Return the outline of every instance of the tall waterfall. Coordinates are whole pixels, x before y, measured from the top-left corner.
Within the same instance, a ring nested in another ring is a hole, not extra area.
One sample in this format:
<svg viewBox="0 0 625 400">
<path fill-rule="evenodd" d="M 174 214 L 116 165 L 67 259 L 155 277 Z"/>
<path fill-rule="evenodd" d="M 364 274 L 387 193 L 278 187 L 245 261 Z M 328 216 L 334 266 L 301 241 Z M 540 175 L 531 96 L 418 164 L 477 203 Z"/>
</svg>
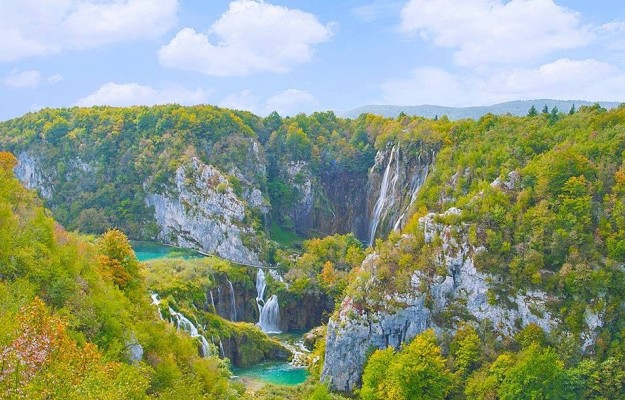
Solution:
<svg viewBox="0 0 625 400">
<path fill-rule="evenodd" d="M 266 302 L 263 300 L 266 287 L 265 273 L 262 269 L 258 269 L 256 281 L 257 296 L 256 300 L 259 311 L 259 321 L 257 325 L 266 333 L 281 333 L 279 326 L 280 323 L 278 297 L 275 295 L 270 296 Z"/>
<path fill-rule="evenodd" d="M 206 357 L 210 355 L 210 349 L 209 344 L 205 337 L 199 333 L 197 327 L 188 319 L 182 314 L 175 311 L 169 306 L 169 311 L 170 315 L 174 318 L 175 322 L 177 328 L 187 331 L 192 338 L 197 338 L 201 345 L 201 353 L 202 357 Z"/>
<path fill-rule="evenodd" d="M 235 294 L 232 282 L 228 279 L 227 279 L 230 289 L 230 295 L 231 305 L 230 320 L 232 321 L 236 321 L 237 319 L 236 306 Z"/>
<path fill-rule="evenodd" d="M 211 303 L 213 310 L 214 313 L 217 313 L 217 309 L 216 309 L 213 295 L 212 290 L 209 290 L 211 301 Z"/>
<path fill-rule="evenodd" d="M 258 323 L 262 330 L 267 333 L 281 333 L 279 326 L 280 321 L 279 312 L 279 307 L 278 300 L 276 295 L 269 296 L 270 297 L 262 308 L 260 318 Z"/>
<path fill-rule="evenodd" d="M 391 150 L 388 163 L 385 170 L 381 184 L 379 196 L 375 204 L 373 212 L 370 220 L 369 233 L 369 245 L 371 246 L 374 241 L 377 228 L 379 224 L 382 213 L 388 201 L 389 177 L 391 171 L 391 167 L 395 153 L 395 145 Z M 392 183 L 394 185 L 398 179 L 399 171 L 399 158 L 396 161 L 396 172 L 394 175 Z M 397 159 L 399 156 L 399 146 L 397 149 Z"/>
</svg>

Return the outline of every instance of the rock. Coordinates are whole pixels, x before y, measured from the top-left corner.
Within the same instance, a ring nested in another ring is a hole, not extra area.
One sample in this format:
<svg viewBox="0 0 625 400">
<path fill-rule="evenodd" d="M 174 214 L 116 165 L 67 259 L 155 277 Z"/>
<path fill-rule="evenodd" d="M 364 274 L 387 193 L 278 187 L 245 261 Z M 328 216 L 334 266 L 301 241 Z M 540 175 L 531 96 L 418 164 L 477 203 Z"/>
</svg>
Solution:
<svg viewBox="0 0 625 400">
<path fill-rule="evenodd" d="M 382 237 L 392 230 L 400 230 L 405 224 L 410 207 L 415 200 L 419 190 L 425 181 L 433 164 L 436 153 L 421 146 L 416 149 L 406 149 L 394 145 L 391 149 L 381 150 L 376 154 L 375 163 L 369 172 L 367 186 L 367 234 L 364 238 L 368 243 L 373 237 Z M 383 205 L 376 227 L 374 215 L 376 204 L 381 200 Z M 387 169 L 386 195 L 382 196 L 383 179 Z"/>
<path fill-rule="evenodd" d="M 313 351 L 316 344 L 319 340 L 323 339 L 326 335 L 326 326 L 318 326 L 306 333 L 303 337 L 303 344 L 308 351 Z"/>
<path fill-rule="evenodd" d="M 48 184 L 49 180 L 40 167 L 40 162 L 32 155 L 26 152 L 23 152 L 18 155 L 18 163 L 14 171 L 17 178 L 29 189 L 36 189 L 41 197 L 47 200 L 52 199 L 52 189 Z M 49 173 L 54 173 L 53 171 L 49 171 Z"/>
<path fill-rule="evenodd" d="M 441 320 L 437 317 L 447 311 L 460 308 L 479 320 L 490 320 L 494 328 L 504 335 L 511 336 L 521 327 L 533 322 L 548 333 L 559 321 L 545 309 L 547 294 L 537 291 L 529 291 L 504 299 L 493 305 L 488 303 L 489 282 L 498 282 L 498 277 L 476 271 L 472 257 L 484 248 L 473 248 L 468 241 L 468 226 L 463 224 L 447 225 L 437 221 L 451 215 L 460 215 L 461 211 L 455 207 L 442 214 L 431 213 L 420 219 L 426 242 L 431 242 L 438 236 L 441 240 L 441 245 L 433 259 L 441 266 L 446 266 L 446 275 L 432 279 L 416 270 L 411 278 L 411 290 L 407 293 L 396 293 L 386 299 L 387 303 L 374 312 L 366 312 L 355 306 L 349 296 L 344 300 L 338 312 L 328 322 L 325 359 L 321 379 L 327 381 L 334 390 L 350 392 L 359 386 L 363 368 L 371 349 L 381 349 L 391 346 L 398 349 L 404 342 L 408 342 L 425 329 L 432 328 L 438 331 L 453 330 L 453 321 Z M 379 257 L 374 253 L 365 258 L 361 268 L 372 272 L 373 280 Z M 428 291 L 433 301 L 426 306 L 425 299 Z M 389 305 L 398 303 L 406 304 L 397 310 Z M 367 294 L 366 283 L 361 290 Z"/>
<path fill-rule="evenodd" d="M 136 363 L 140 362 L 143 356 L 144 352 L 143 347 L 138 342 L 133 332 L 127 340 L 125 344 L 127 348 L 125 348 L 128 359 L 131 363 Z"/>
<path fill-rule="evenodd" d="M 165 243 L 196 249 L 208 253 L 214 253 L 224 258 L 237 262 L 257 266 L 261 266 L 256 251 L 243 244 L 243 236 L 254 237 L 255 233 L 244 225 L 245 205 L 236 195 L 229 185 L 226 177 L 214 167 L 203 164 L 198 158 L 192 158 L 190 162 L 176 169 L 175 187 L 165 189 L 163 193 L 147 193 L 146 204 L 154 207 L 156 221 L 161 230 L 158 237 Z"/>
</svg>

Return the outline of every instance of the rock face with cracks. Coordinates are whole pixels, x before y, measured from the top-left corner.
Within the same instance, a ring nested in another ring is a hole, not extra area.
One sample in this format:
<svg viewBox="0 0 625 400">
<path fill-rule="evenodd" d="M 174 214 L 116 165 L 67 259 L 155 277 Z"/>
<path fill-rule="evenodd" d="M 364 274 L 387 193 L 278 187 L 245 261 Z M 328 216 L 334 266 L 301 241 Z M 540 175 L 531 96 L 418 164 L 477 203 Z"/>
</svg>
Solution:
<svg viewBox="0 0 625 400">
<path fill-rule="evenodd" d="M 159 239 L 166 243 L 187 247 L 195 248 L 207 253 L 213 253 L 219 256 L 236 262 L 253 265 L 261 265 L 257 253 L 243 243 L 245 235 L 253 238 L 254 232 L 244 225 L 245 205 L 236 195 L 224 175 L 212 166 L 204 164 L 196 158 L 192 158 L 190 162 L 178 168 L 175 174 L 175 187 L 169 188 L 164 193 L 147 193 L 146 203 L 154 208 L 156 222 L 160 228 Z"/>
<path fill-rule="evenodd" d="M 364 308 L 355 304 L 350 297 L 345 298 L 340 308 L 328 323 L 325 357 L 321 380 L 329 382 L 332 389 L 349 393 L 359 386 L 366 358 L 372 349 L 382 349 L 392 345 L 396 349 L 430 327 L 439 331 L 447 328 L 441 326 L 440 318 L 443 312 L 459 308 L 479 321 L 488 320 L 501 335 L 511 335 L 527 324 L 534 323 L 549 332 L 559 322 L 544 308 L 548 297 L 544 292 L 529 291 L 497 299 L 495 304 L 489 303 L 488 294 L 492 284 L 499 279 L 495 276 L 477 271 L 472 257 L 484 248 L 474 248 L 468 241 L 467 227 L 463 223 L 450 225 L 439 221 L 454 215 L 459 216 L 462 212 L 455 207 L 442 214 L 430 213 L 419 220 L 426 243 L 440 238 L 440 244 L 434 256 L 434 261 L 445 270 L 446 274 L 429 278 L 417 270 L 411 276 L 410 289 L 405 293 L 396 293 L 386 296 L 384 304 Z M 373 280 L 380 257 L 375 252 L 366 258 L 362 266 L 363 270 L 370 271 Z M 359 289 L 367 294 L 367 281 Z M 402 304 L 398 308 L 391 304 Z"/>
</svg>

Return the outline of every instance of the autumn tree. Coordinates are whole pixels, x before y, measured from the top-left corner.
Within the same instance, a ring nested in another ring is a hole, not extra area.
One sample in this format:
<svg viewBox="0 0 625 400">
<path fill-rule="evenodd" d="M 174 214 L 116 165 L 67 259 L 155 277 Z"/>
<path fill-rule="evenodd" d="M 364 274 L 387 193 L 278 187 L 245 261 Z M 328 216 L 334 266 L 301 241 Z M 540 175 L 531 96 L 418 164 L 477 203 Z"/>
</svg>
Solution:
<svg viewBox="0 0 625 400">
<path fill-rule="evenodd" d="M 138 281 L 140 276 L 140 270 L 141 266 L 125 234 L 117 229 L 111 229 L 104 234 L 99 240 L 98 245 L 100 255 L 99 260 L 100 267 L 112 280 L 120 289 L 125 289 Z"/>
</svg>

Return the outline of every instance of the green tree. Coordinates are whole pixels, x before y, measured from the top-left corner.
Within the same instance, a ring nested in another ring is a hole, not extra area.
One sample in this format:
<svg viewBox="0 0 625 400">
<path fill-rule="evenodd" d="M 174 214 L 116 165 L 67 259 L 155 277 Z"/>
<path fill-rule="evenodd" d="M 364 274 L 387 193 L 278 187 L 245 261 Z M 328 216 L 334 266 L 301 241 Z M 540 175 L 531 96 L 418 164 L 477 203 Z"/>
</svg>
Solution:
<svg viewBox="0 0 625 400">
<path fill-rule="evenodd" d="M 363 385 L 359 392 L 360 396 L 363 400 L 370 400 L 385 399 L 385 385 L 388 378 L 387 374 L 389 367 L 394 360 L 395 353 L 392 347 L 389 347 L 383 350 L 376 350 L 369 358 L 363 372 L 362 379 Z"/>
<path fill-rule="evenodd" d="M 479 366 L 481 356 L 481 341 L 475 329 L 471 325 L 462 324 L 456 332 L 452 341 L 450 344 L 450 353 L 453 358 L 455 368 L 458 375 L 463 378 L 465 377 Z"/>
<path fill-rule="evenodd" d="M 535 399 L 556 400 L 572 398 L 572 394 L 567 386 L 567 376 L 563 365 L 554 349 L 541 347 L 534 342 L 525 350 L 518 354 L 516 362 L 507 372 L 498 392 L 500 399 L 505 400 L 531 400 Z"/>
<path fill-rule="evenodd" d="M 536 109 L 534 105 L 532 105 L 530 109 L 528 111 L 527 116 L 532 117 L 538 115 L 537 109 Z"/>
<path fill-rule="evenodd" d="M 435 334 L 431 329 L 417 336 L 409 345 L 402 349 L 397 360 L 389 368 L 388 373 L 389 379 L 386 387 L 389 400 L 443 399 L 452 390 L 452 374 L 446 367 L 446 363 L 436 342 Z"/>
</svg>

